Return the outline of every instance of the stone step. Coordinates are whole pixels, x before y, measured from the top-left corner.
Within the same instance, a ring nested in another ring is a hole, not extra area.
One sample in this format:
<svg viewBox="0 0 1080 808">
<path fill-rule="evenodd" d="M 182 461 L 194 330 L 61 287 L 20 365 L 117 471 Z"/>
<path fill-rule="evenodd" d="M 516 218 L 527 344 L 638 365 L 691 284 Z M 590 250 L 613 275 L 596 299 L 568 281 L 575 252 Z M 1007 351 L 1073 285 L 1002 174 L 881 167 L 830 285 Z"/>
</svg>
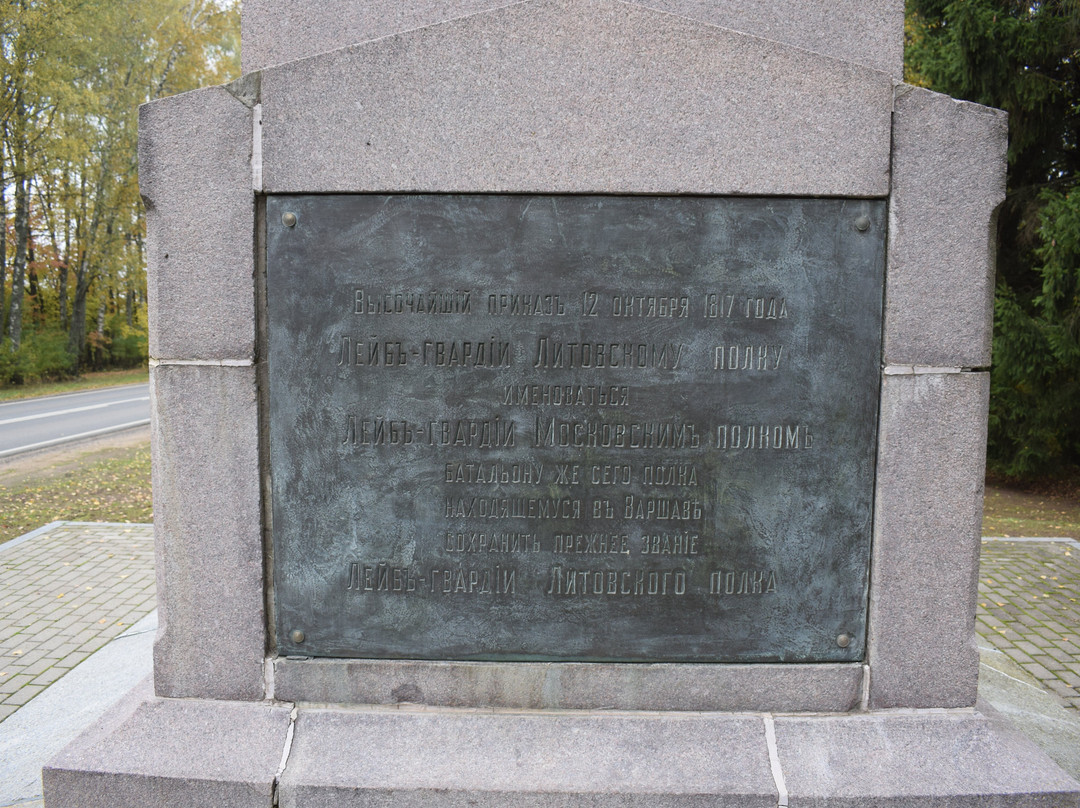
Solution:
<svg viewBox="0 0 1080 808">
<path fill-rule="evenodd" d="M 308 706 L 153 697 L 148 682 L 128 695 L 123 705 L 65 749 L 42 773 L 48 808 L 144 808 L 148 805 L 283 808 L 378 806 L 762 806 L 887 806 L 898 808 L 1080 806 L 1080 786 L 1037 747 L 1003 723 L 990 709 L 829 714 L 703 713 L 544 711 Z"/>
</svg>

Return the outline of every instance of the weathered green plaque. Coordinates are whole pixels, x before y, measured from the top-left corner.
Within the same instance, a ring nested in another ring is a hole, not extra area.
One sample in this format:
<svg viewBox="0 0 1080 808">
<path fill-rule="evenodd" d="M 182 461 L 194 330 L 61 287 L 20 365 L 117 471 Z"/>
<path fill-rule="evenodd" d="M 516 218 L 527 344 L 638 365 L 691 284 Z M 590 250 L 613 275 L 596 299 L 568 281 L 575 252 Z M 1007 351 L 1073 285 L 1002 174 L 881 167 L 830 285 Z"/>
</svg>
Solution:
<svg viewBox="0 0 1080 808">
<path fill-rule="evenodd" d="M 468 195 L 270 196 L 266 213 L 269 387 L 267 393 L 273 512 L 273 606 L 278 652 L 289 655 L 447 659 L 663 661 L 851 661 L 863 658 L 880 360 L 886 205 L 867 200 Z"/>
</svg>

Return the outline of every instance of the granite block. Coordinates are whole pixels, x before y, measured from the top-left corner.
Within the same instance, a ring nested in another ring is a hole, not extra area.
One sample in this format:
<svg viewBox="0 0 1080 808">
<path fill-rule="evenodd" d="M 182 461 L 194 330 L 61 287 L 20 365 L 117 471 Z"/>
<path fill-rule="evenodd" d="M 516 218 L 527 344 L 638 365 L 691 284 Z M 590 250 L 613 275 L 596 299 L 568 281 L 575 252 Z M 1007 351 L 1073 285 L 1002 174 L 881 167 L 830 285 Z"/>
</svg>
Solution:
<svg viewBox="0 0 1080 808">
<path fill-rule="evenodd" d="M 832 0 L 801 0 L 797 2 L 780 3 L 757 0 L 718 3 L 713 0 L 653 0 L 643 5 L 716 25 L 873 67 L 899 79 L 902 75 L 903 7 L 901 0 L 871 0 L 860 5 L 858 14 Z M 243 69 L 247 72 L 508 5 L 507 0 L 428 0 L 389 4 L 356 3 L 351 0 L 326 0 L 303 4 L 278 0 L 245 0 L 242 11 Z"/>
<path fill-rule="evenodd" d="M 682 193 L 881 197 L 887 194 L 893 81 L 886 73 L 616 0 L 534 0 L 267 69 L 261 75 L 263 183 L 267 193 L 364 191 Z"/>
<path fill-rule="evenodd" d="M 223 87 L 214 87 L 152 102 L 140 107 L 139 180 L 146 211 L 148 278 L 149 356 L 160 359 L 250 359 L 255 351 L 253 227 L 254 201 L 251 172 L 252 110 Z"/>
<path fill-rule="evenodd" d="M 901 714 L 818 717 L 776 717 L 775 724 L 777 751 L 792 808 L 861 808 L 865 806 L 895 806 L 899 808 L 1065 808 L 1080 805 L 1080 786 L 1027 738 L 979 713 Z"/>
<path fill-rule="evenodd" d="M 372 660 L 304 660 L 276 659 L 274 666 L 274 697 L 287 701 L 389 705 L 409 703 L 446 707 L 531 709 L 713 711 L 741 710 L 842 712 L 857 708 L 862 693 L 862 665 L 773 665 L 615 664 L 585 663 L 509 663 Z"/>
<path fill-rule="evenodd" d="M 870 708 L 915 707 L 966 707 L 974 705 L 979 664 L 974 627 L 982 506 L 989 379 L 986 373 L 886 375 L 882 386 L 868 626 Z"/>
<path fill-rule="evenodd" d="M 659 715 L 536 713 L 481 713 L 466 711 L 339 711 L 300 709 L 289 762 L 280 780 L 278 796 L 282 808 L 315 805 L 324 807 L 425 806 L 676 806 L 776 808 L 777 797 L 761 718 L 726 715 L 663 716 Z"/>
<path fill-rule="evenodd" d="M 902 86 L 897 93 L 893 135 L 893 191 L 891 196 L 884 336 L 885 363 L 978 368 L 990 365 L 996 209 L 1004 199 L 1007 117 L 1005 112 L 961 101 L 920 88 Z"/>
<path fill-rule="evenodd" d="M 158 699 L 152 696 L 148 682 L 128 695 L 100 721 L 70 744 L 43 768 L 44 803 L 50 808 L 146 808 L 150 806 L 213 806 L 217 808 L 269 808 L 273 803 L 274 778 L 282 756 L 290 721 L 289 708 L 268 705 Z"/>
<path fill-rule="evenodd" d="M 898 80 L 903 76 L 904 7 L 902 0 L 872 0 L 859 4 L 856 14 L 850 6 L 830 0 L 798 0 L 794 2 L 777 2 L 773 0 L 729 0 L 723 3 L 712 0 L 647 0 L 644 5 L 815 52 L 829 57 L 861 64 L 886 73 Z"/>
<path fill-rule="evenodd" d="M 155 678 L 158 695 L 249 700 L 263 698 L 262 666 L 265 643 L 262 546 L 255 374 L 252 367 L 158 366 L 151 369 L 152 459 L 159 627 L 155 650 Z"/>
<path fill-rule="evenodd" d="M 509 0 L 412 0 L 406 3 L 358 3 L 353 0 L 325 0 L 301 4 L 279 0 L 245 0 L 241 13 L 242 68 L 245 73 L 307 57 L 507 5 Z"/>
</svg>

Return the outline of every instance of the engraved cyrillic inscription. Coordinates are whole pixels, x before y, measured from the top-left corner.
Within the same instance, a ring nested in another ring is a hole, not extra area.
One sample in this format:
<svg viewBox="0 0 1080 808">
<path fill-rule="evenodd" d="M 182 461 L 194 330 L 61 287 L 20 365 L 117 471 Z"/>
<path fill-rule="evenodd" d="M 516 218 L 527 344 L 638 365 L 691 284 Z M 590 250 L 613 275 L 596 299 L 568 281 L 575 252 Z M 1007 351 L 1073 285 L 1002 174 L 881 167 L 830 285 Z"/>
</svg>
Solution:
<svg viewBox="0 0 1080 808">
<path fill-rule="evenodd" d="M 775 371 L 780 369 L 784 349 L 783 345 L 719 345 L 714 348 L 713 355 L 713 370 L 742 370 L 768 370 Z"/>
<path fill-rule="evenodd" d="M 690 314 L 690 301 L 688 295 L 654 295 L 616 294 L 611 297 L 611 313 L 613 317 L 634 318 L 688 318 Z"/>
<path fill-rule="evenodd" d="M 537 339 L 533 367 L 538 369 L 589 368 L 649 369 L 674 370 L 678 368 L 687 346 L 677 343 L 615 342 L 564 341 L 542 336 Z"/>
<path fill-rule="evenodd" d="M 698 473 L 696 464 L 678 463 L 669 463 L 667 464 L 649 464 L 644 466 L 642 473 L 642 482 L 646 485 L 683 487 L 698 487 Z"/>
<path fill-rule="evenodd" d="M 490 293 L 487 297 L 487 312 L 492 315 L 560 317 L 566 314 L 565 304 L 559 294 L 543 293 Z"/>
<path fill-rule="evenodd" d="M 716 427 L 716 439 L 715 448 L 720 450 L 737 449 L 763 449 L 788 450 L 811 449 L 814 445 L 814 438 L 810 427 L 804 424 L 760 424 L 734 425 L 722 424 Z"/>
<path fill-rule="evenodd" d="M 518 519 L 541 520 L 576 520 L 582 517 L 582 502 L 581 498 L 563 497 L 446 497 L 444 501 L 444 514 L 447 519 Z"/>
<path fill-rule="evenodd" d="M 577 555 L 629 555 L 631 551 L 629 547 L 630 538 L 627 534 L 597 533 L 572 534 L 556 533 L 554 537 L 554 546 L 553 550 L 554 554 Z"/>
<path fill-rule="evenodd" d="M 508 406 L 535 407 L 628 407 L 630 403 L 630 388 L 626 385 L 575 385 L 523 384 L 521 385 L 506 385 L 503 389 L 503 405 Z"/>
<path fill-rule="evenodd" d="M 363 288 L 356 288 L 353 292 L 353 313 L 374 315 L 383 314 L 419 314 L 428 315 L 469 314 L 472 310 L 472 294 L 470 290 L 410 292 L 380 290 L 374 293 Z"/>
<path fill-rule="evenodd" d="M 268 386 L 276 644 L 280 654 L 449 659 L 657 661 L 854 661 L 862 655 L 880 347 L 885 211 L 880 201 L 836 200 L 406 194 L 267 198 Z M 286 229 L 275 206 L 287 205 L 300 224 Z M 855 211 L 872 221 L 866 232 L 850 226 Z"/>
<path fill-rule="evenodd" d="M 593 419 L 577 421 L 554 418 L 537 418 L 534 422 L 532 445 L 538 448 L 560 447 L 577 449 L 596 448 L 625 450 L 678 449 L 695 449 L 701 446 L 701 437 L 696 424 L 677 421 L 656 421 L 621 423 L 614 423 Z"/>
<path fill-rule="evenodd" d="M 460 462 L 445 464 L 445 473 L 444 482 L 449 483 L 457 483 L 501 486 L 512 485 L 539 485 L 545 479 L 543 463 Z"/>
<path fill-rule="evenodd" d="M 662 533 L 642 536 L 640 553 L 649 555 L 698 556 L 701 551 L 700 537 L 695 533 Z"/>
<path fill-rule="evenodd" d="M 711 595 L 732 596 L 755 595 L 765 595 L 777 593 L 777 581 L 775 572 L 768 570 L 716 570 L 709 575 L 709 591 Z"/>
<path fill-rule="evenodd" d="M 492 337 L 486 341 L 482 338 L 478 340 L 423 340 L 420 357 L 422 364 L 440 367 L 510 367 L 513 355 L 510 342 Z"/>
<path fill-rule="evenodd" d="M 537 553 L 541 551 L 540 539 L 537 533 L 507 532 L 456 532 L 446 532 L 445 549 L 450 553 L 501 553 L 505 554 L 528 553 Z"/>
<path fill-rule="evenodd" d="M 685 595 L 687 590 L 687 572 L 681 569 L 673 570 L 627 569 L 616 570 L 608 569 L 581 569 L 555 565 L 551 569 L 548 595 L 561 596 L 641 597 L 675 597 Z"/>
<path fill-rule="evenodd" d="M 702 305 L 703 316 L 708 319 L 727 319 L 735 317 L 772 320 L 785 319 L 789 317 L 788 304 L 786 297 L 764 296 L 710 292 L 704 295 Z"/>
<path fill-rule="evenodd" d="M 512 595 L 516 593 L 517 569 L 498 565 L 487 567 L 463 567 L 422 569 L 411 567 L 402 567 L 380 562 L 376 563 L 352 562 L 349 566 L 347 592 L 401 595 Z"/>
</svg>

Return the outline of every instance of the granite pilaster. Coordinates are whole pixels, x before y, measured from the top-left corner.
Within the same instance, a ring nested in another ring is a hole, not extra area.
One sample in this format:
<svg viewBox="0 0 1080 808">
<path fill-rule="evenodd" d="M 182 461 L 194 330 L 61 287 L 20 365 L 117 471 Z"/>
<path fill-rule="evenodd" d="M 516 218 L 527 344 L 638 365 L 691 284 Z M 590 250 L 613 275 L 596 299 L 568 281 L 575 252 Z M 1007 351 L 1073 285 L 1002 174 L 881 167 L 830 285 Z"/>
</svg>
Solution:
<svg viewBox="0 0 1080 808">
<path fill-rule="evenodd" d="M 255 700 L 263 698 L 262 664 L 265 651 L 265 631 L 255 368 L 196 365 L 159 365 L 151 369 L 152 447 L 159 630 L 155 648 L 155 682 L 158 696 Z"/>
<path fill-rule="evenodd" d="M 906 85 L 898 87 L 893 132 L 892 177 L 884 338 L 885 364 L 982 369 L 990 364 L 996 209 L 1004 199 L 1007 115 L 1003 112 Z"/>
<path fill-rule="evenodd" d="M 882 389 L 868 623 L 869 707 L 878 708 L 968 707 L 974 705 L 979 664 L 974 632 L 989 383 L 988 373 L 955 373 L 885 375 Z"/>
<path fill-rule="evenodd" d="M 149 352 L 153 359 L 216 360 L 252 360 L 255 348 L 254 248 L 252 243 L 254 204 L 251 173 L 252 109 L 225 87 L 212 87 L 148 103 L 140 108 L 139 180 L 146 212 L 147 231 Z"/>
</svg>

